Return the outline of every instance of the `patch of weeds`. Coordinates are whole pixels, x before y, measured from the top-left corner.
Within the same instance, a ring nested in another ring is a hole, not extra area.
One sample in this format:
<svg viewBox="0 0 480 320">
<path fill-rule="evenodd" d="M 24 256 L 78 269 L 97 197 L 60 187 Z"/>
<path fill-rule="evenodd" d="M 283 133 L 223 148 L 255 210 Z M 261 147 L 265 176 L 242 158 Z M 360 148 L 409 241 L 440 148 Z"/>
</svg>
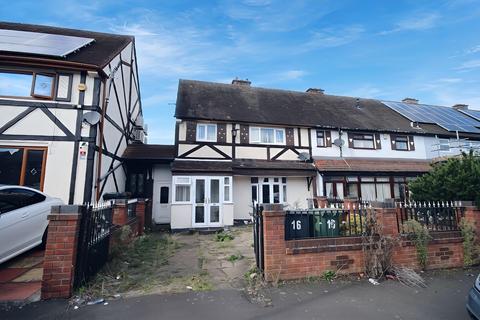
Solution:
<svg viewBox="0 0 480 320">
<path fill-rule="evenodd" d="M 116 254 L 100 271 L 93 280 L 84 286 L 77 290 L 77 294 L 86 298 L 92 297 L 96 298 L 101 297 L 106 297 L 133 291 L 140 292 L 147 292 L 164 281 L 166 277 L 162 272 L 161 266 L 167 265 L 169 259 L 181 245 L 170 235 L 160 234 L 148 234 L 135 239 L 130 243 L 119 247 Z"/>
<path fill-rule="evenodd" d="M 235 238 L 233 234 L 229 232 L 222 231 L 215 234 L 215 236 L 214 240 L 217 242 L 227 242 L 231 241 Z"/>
<path fill-rule="evenodd" d="M 327 270 L 325 271 L 324 271 L 321 277 L 322 279 L 326 281 L 331 282 L 336 278 L 336 272 L 331 270 Z"/>
<path fill-rule="evenodd" d="M 323 277 L 315 276 L 307 276 L 309 277 L 305 277 L 307 278 L 305 279 L 307 283 L 316 283 L 323 279 Z"/>
<path fill-rule="evenodd" d="M 234 263 L 234 262 L 242 259 L 245 257 L 242 254 L 238 253 L 239 254 L 234 254 L 230 255 L 227 259 L 227 261 Z"/>
</svg>

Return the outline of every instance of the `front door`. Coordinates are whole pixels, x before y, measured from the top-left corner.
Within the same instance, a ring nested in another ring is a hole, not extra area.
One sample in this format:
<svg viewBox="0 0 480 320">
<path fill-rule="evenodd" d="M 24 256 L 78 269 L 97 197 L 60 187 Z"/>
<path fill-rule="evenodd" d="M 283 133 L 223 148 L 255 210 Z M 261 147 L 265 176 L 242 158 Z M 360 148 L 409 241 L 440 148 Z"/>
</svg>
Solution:
<svg viewBox="0 0 480 320">
<path fill-rule="evenodd" d="M 203 177 L 201 178 L 196 178 L 194 183 L 195 189 L 195 200 L 193 216 L 193 224 L 198 227 L 203 226 L 207 227 L 214 226 L 221 226 L 221 209 L 220 178 L 213 178 Z"/>
<path fill-rule="evenodd" d="M 162 183 L 155 183 L 154 196 L 156 198 L 154 202 L 154 219 L 155 223 L 160 224 L 166 224 L 170 223 L 171 215 L 170 187 L 170 184 Z"/>
</svg>

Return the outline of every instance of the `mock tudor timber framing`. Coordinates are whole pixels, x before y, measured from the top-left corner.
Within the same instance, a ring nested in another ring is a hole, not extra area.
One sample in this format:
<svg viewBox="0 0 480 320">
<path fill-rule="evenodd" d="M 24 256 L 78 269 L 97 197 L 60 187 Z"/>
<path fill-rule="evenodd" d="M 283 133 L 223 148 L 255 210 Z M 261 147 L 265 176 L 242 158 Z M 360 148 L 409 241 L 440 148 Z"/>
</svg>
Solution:
<svg viewBox="0 0 480 320">
<path fill-rule="evenodd" d="M 73 152 L 67 156 L 71 164 L 68 182 L 68 203 L 98 201 L 104 192 L 121 191 L 127 175 L 126 168 L 122 155 L 127 145 L 133 142 L 133 133 L 138 117 L 142 117 L 142 110 L 134 39 L 132 39 L 111 56 L 105 65 L 92 68 L 74 68 L 70 66 L 56 67 L 52 65 L 58 62 L 48 59 L 43 59 L 41 64 L 28 65 L 27 58 L 17 59 L 10 57 L 12 61 L 3 63 L 0 68 L 4 66 L 9 69 L 48 70 L 58 75 L 68 76 L 68 86 L 66 93 L 66 98 L 59 98 L 56 94 L 59 82 L 55 81 L 53 98 L 49 100 L 14 98 L 0 97 L 0 106 L 25 108 L 20 113 L 15 113 L 9 121 L 3 122 L 0 128 L 0 141 L 13 142 L 21 141 L 27 146 L 29 141 L 36 143 L 69 142 L 73 143 Z M 38 110 L 51 121 L 57 130 L 56 135 L 43 134 L 41 131 L 36 134 L 20 134 L 15 131 L 9 134 L 10 129 L 36 111 Z M 84 143 L 88 143 L 85 168 L 82 172 L 85 176 L 85 182 L 79 191 L 77 183 L 79 179 L 79 146 Z M 80 84 L 87 85 L 87 80 L 93 82 L 93 96 L 90 92 L 90 100 L 86 101 L 86 93 L 82 90 L 78 90 L 78 97 L 72 102 L 74 86 L 73 78 L 80 76 Z M 84 112 L 95 111 L 102 115 L 101 120 L 97 125 L 91 125 L 87 133 L 82 135 L 83 119 Z M 56 110 L 71 110 L 75 115 L 68 115 L 69 125 L 64 124 L 55 111 Z M 75 196 L 76 192 L 83 193 L 83 197 Z M 98 76 L 89 74 L 95 70 Z M 110 106 L 113 100 L 116 106 Z M 95 168 L 99 169 L 95 175 Z"/>
</svg>

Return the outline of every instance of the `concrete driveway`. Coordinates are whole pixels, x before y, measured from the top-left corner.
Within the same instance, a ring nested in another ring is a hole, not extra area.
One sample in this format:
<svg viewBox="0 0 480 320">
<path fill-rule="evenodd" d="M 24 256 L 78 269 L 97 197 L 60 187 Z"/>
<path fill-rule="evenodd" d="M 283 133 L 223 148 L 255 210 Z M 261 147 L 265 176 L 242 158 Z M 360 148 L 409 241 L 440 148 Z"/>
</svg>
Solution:
<svg viewBox="0 0 480 320">
<path fill-rule="evenodd" d="M 425 289 L 410 288 L 393 281 L 382 282 L 380 286 L 373 286 L 365 280 L 355 281 L 336 281 L 332 284 L 321 282 L 290 284 L 265 290 L 272 300 L 272 306 L 266 307 L 250 303 L 242 291 L 233 289 L 208 292 L 193 292 L 170 295 L 154 295 L 110 301 L 105 305 L 84 306 L 76 310 L 70 309 L 65 301 L 53 301 L 34 303 L 19 309 L 13 309 L 0 312 L 0 318 L 4 320 L 15 319 L 167 319 L 252 319 L 256 318 L 269 319 L 380 319 L 469 319 L 465 309 L 465 303 L 468 292 L 474 281 L 474 277 L 480 270 L 476 268 L 471 270 L 454 270 L 424 274 L 429 286 Z"/>
</svg>

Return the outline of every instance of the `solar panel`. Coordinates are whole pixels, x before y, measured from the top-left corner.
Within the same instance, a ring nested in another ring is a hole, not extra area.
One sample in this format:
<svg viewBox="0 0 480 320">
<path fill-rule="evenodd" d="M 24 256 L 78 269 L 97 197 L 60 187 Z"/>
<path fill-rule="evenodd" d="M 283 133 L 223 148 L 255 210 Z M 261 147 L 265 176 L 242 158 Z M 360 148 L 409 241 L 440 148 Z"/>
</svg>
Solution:
<svg viewBox="0 0 480 320">
<path fill-rule="evenodd" d="M 95 39 L 89 38 L 52 34 L 42 33 L 23 31 L 0 29 L 0 51 L 16 52 L 63 57 L 91 43 Z"/>
<path fill-rule="evenodd" d="M 466 109 L 468 110 L 458 110 L 461 112 L 479 121 L 480 121 L 480 110 L 470 110 Z"/>
<path fill-rule="evenodd" d="M 480 133 L 480 111 L 478 111 L 478 121 L 464 114 L 459 112 L 455 109 L 447 107 L 419 104 L 410 104 L 399 102 L 382 101 L 383 104 L 404 116 L 411 121 L 423 123 L 436 124 L 449 131 L 456 132 L 454 131 L 474 133 Z"/>
</svg>

